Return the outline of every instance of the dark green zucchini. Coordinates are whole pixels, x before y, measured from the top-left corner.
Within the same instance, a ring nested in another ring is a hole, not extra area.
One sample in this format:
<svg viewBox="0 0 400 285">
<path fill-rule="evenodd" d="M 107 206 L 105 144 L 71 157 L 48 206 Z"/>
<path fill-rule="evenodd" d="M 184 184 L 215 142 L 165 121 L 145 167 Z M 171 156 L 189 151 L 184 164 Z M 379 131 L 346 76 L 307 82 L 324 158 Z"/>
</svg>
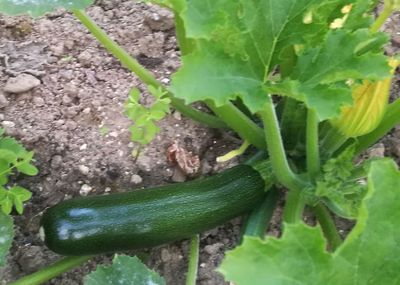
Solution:
<svg viewBox="0 0 400 285">
<path fill-rule="evenodd" d="M 52 251 L 65 255 L 83 255 L 149 247 L 160 245 L 169 242 L 186 238 L 224 223 L 250 210 L 265 198 L 265 183 L 259 172 L 248 165 L 240 165 L 210 177 L 184 183 L 174 184 L 154 188 L 101 196 L 77 198 L 65 201 L 48 209 L 44 214 L 41 221 L 44 234 L 45 243 Z"/>
</svg>

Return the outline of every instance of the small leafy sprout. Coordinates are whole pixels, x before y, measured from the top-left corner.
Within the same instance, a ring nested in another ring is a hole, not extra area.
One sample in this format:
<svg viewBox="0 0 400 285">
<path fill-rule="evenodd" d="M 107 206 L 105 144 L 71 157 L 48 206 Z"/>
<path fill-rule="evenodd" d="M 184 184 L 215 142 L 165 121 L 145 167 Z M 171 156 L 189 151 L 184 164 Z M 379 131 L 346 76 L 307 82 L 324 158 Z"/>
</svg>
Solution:
<svg viewBox="0 0 400 285">
<path fill-rule="evenodd" d="M 149 144 L 160 130 L 156 123 L 158 121 L 164 118 L 169 112 L 170 99 L 165 97 L 166 92 L 159 88 L 159 90 L 149 85 L 148 90 L 154 96 L 155 102 L 150 107 L 146 107 L 140 104 L 140 92 L 137 88 L 133 88 L 130 92 L 128 99 L 124 105 L 126 116 L 134 122 L 134 123 L 129 129 L 131 133 L 131 140 L 140 144 L 141 145 L 145 145 Z"/>
<path fill-rule="evenodd" d="M 109 132 L 109 128 L 105 126 L 101 126 L 99 130 L 100 134 L 103 136 L 107 135 Z"/>
<path fill-rule="evenodd" d="M 19 214 L 23 214 L 23 202 L 29 200 L 31 196 L 30 192 L 24 188 L 19 186 L 6 187 L 9 181 L 9 177 L 15 174 L 15 171 L 31 176 L 35 176 L 38 172 L 37 168 L 31 164 L 33 156 L 33 152 L 27 150 L 13 138 L 4 135 L 4 130 L 0 128 L 0 206 L 3 213 L 10 214 L 14 205 Z"/>
<path fill-rule="evenodd" d="M 327 205 L 329 209 L 339 216 L 349 219 L 353 219 L 357 217 L 359 208 L 367 190 L 366 186 L 357 179 L 352 178 L 356 168 L 353 164 L 353 160 L 355 147 L 356 146 L 352 145 L 342 152 L 338 157 L 329 159 L 324 165 L 322 169 L 323 173 L 321 177 L 317 179 L 314 195 L 319 199 L 321 199 L 323 203 Z"/>
<path fill-rule="evenodd" d="M 19 186 L 14 186 L 8 189 L 8 190 L 3 187 L 0 187 L 0 204 L 2 208 L 3 213 L 8 214 L 10 214 L 12 210 L 13 205 L 19 214 L 23 214 L 23 203 L 31 198 L 32 195 L 33 194 L 24 188 Z"/>
</svg>

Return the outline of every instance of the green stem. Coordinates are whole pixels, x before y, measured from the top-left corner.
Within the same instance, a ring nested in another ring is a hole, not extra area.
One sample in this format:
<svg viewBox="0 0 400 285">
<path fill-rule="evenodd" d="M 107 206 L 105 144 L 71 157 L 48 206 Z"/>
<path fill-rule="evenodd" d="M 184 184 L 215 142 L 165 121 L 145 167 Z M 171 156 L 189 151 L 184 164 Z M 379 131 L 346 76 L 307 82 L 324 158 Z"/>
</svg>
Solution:
<svg viewBox="0 0 400 285">
<path fill-rule="evenodd" d="M 297 223 L 301 221 L 305 205 L 306 205 L 306 201 L 304 196 L 300 190 L 296 189 L 288 191 L 284 208 L 283 217 L 283 221 L 286 223 Z"/>
<path fill-rule="evenodd" d="M 381 122 L 378 126 L 374 131 L 363 136 L 357 138 L 358 143 L 356 147 L 356 154 L 359 154 L 375 143 L 391 130 L 393 128 L 400 123 L 400 99 L 398 99 L 389 105 Z"/>
<path fill-rule="evenodd" d="M 277 119 L 274 106 L 270 95 L 266 95 L 268 96 L 268 100 L 263 109 L 259 114 L 263 122 L 267 146 L 273 170 L 279 183 L 291 190 L 296 190 L 300 191 L 306 183 L 300 179 L 291 169 L 288 163 L 281 136 L 279 127 L 279 123 Z"/>
<path fill-rule="evenodd" d="M 146 85 L 150 85 L 156 87 L 154 88 L 162 87 L 162 84 L 145 68 L 135 59 L 131 57 L 128 53 L 113 40 L 82 10 L 72 10 L 73 13 L 80 21 L 96 38 L 102 45 L 124 65 L 130 70 L 136 74 Z"/>
<path fill-rule="evenodd" d="M 223 155 L 216 158 L 216 160 L 218 163 L 222 162 L 226 162 L 232 159 L 241 155 L 247 150 L 250 145 L 247 141 L 244 141 L 242 145 L 237 149 L 231 151 Z"/>
<path fill-rule="evenodd" d="M 318 206 L 313 207 L 314 214 L 315 214 L 322 229 L 326 238 L 327 238 L 328 242 L 331 247 L 332 251 L 334 251 L 341 245 L 342 241 L 342 240 L 339 234 L 332 218 L 332 217 L 327 209 L 321 204 L 316 205 Z"/>
<path fill-rule="evenodd" d="M 165 88 L 153 75 L 153 74 L 140 64 L 137 60 L 132 57 L 121 47 L 114 41 L 83 11 L 74 9 L 72 12 L 81 22 L 112 55 L 118 59 L 119 59 L 122 64 L 138 76 L 141 81 L 148 85 L 158 88 Z M 212 128 L 216 128 L 227 127 L 219 118 L 199 111 L 189 106 L 185 105 L 182 100 L 174 98 L 169 94 L 171 101 L 171 105 L 181 113 L 195 120 L 205 124 Z"/>
<path fill-rule="evenodd" d="M 385 4 L 383 9 L 380 15 L 379 16 L 371 26 L 370 30 L 373 34 L 374 33 L 378 32 L 383 25 L 386 21 L 391 15 L 394 11 L 394 8 L 392 4 L 390 3 L 386 3 L 389 1 L 385 1 Z"/>
<path fill-rule="evenodd" d="M 172 97 L 172 95 L 170 95 L 171 103 L 172 106 L 182 114 L 196 121 L 204 124 L 211 128 L 227 128 L 228 126 L 220 119 L 216 117 L 197 110 L 185 104 L 183 100 L 176 98 Z"/>
<path fill-rule="evenodd" d="M 199 248 L 200 240 L 199 235 L 196 235 L 192 237 L 191 241 L 190 252 L 190 256 L 188 268 L 188 272 L 186 280 L 186 285 L 195 285 L 196 283 L 198 266 L 199 254 Z"/>
<path fill-rule="evenodd" d="M 38 285 L 50 280 L 53 278 L 58 276 L 65 272 L 66 272 L 84 263 L 94 256 L 81 256 L 77 257 L 67 257 L 43 269 L 32 274 L 26 276 L 8 285 Z"/>
<path fill-rule="evenodd" d="M 318 122 L 317 113 L 313 110 L 309 109 L 307 115 L 307 139 L 306 143 L 307 163 L 307 168 L 310 179 L 314 180 L 316 176 L 320 170 L 320 162 L 319 145 Z"/>
<path fill-rule="evenodd" d="M 321 144 L 321 148 L 323 152 L 323 156 L 324 158 L 328 158 L 332 156 L 348 139 L 348 137 L 344 135 L 334 128 L 330 126 L 330 128 L 326 135 L 322 140 Z"/>
<path fill-rule="evenodd" d="M 220 107 L 216 107 L 212 101 L 207 101 L 206 103 L 209 108 L 219 117 L 232 129 L 242 138 L 259 149 L 266 149 L 265 137 L 262 129 L 234 105 L 232 103 L 228 103 Z"/>
<path fill-rule="evenodd" d="M 259 237 L 262 239 L 264 239 L 266 231 L 271 219 L 277 203 L 279 195 L 278 194 L 278 190 L 274 187 L 269 190 L 267 195 L 264 201 L 253 210 L 248 217 L 245 223 L 243 235 L 250 236 Z"/>
<path fill-rule="evenodd" d="M 174 14 L 175 18 L 175 25 L 176 37 L 179 44 L 180 49 L 182 56 L 186 55 L 193 51 L 194 47 L 194 45 L 193 41 L 187 38 L 184 26 L 184 23 L 182 19 L 179 14 L 175 10 Z"/>
</svg>

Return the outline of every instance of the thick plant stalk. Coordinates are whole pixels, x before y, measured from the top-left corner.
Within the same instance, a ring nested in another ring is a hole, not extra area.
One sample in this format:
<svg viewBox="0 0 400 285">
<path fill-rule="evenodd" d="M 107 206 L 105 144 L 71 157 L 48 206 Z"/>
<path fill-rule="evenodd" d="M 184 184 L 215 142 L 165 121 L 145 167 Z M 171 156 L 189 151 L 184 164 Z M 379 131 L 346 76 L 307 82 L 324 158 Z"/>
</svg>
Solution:
<svg viewBox="0 0 400 285">
<path fill-rule="evenodd" d="M 26 276 L 8 285 L 38 285 L 50 280 L 53 278 L 58 276 L 65 272 L 66 272 L 86 262 L 94 256 L 81 256 L 77 257 L 67 257 L 43 269 L 32 274 Z"/>
<path fill-rule="evenodd" d="M 306 206 L 306 201 L 304 196 L 303 196 L 301 191 L 296 189 L 297 190 L 289 190 L 286 196 L 285 206 L 284 208 L 283 217 L 283 221 L 286 223 L 297 223 L 301 221 L 303 216 L 304 207 Z"/>
<path fill-rule="evenodd" d="M 194 47 L 195 47 L 194 42 L 186 37 L 186 33 L 184 28 L 184 24 L 182 19 L 180 15 L 175 11 L 174 13 L 175 19 L 175 23 L 176 37 L 178 41 L 182 56 L 186 55 L 193 51 Z"/>
<path fill-rule="evenodd" d="M 198 269 L 199 251 L 199 246 L 200 240 L 199 235 L 194 235 L 191 240 L 190 251 L 189 259 L 188 272 L 186 280 L 186 285 L 196 285 L 197 273 Z"/>
<path fill-rule="evenodd" d="M 274 106 L 271 98 L 268 94 L 269 101 L 265 105 L 263 111 L 259 112 L 260 115 L 264 124 L 264 128 L 268 151 L 274 172 L 279 183 L 291 190 L 301 190 L 304 183 L 291 169 L 287 160 L 285 151 L 280 133 L 279 124 L 276 115 Z"/>
<path fill-rule="evenodd" d="M 311 180 L 314 180 L 316 176 L 320 170 L 320 162 L 319 145 L 318 122 L 317 113 L 313 110 L 309 109 L 307 116 L 307 140 L 306 144 L 307 164 L 307 168 L 308 174 Z"/>
<path fill-rule="evenodd" d="M 279 195 L 278 194 L 278 190 L 273 186 L 269 191 L 264 201 L 251 212 L 246 220 L 243 232 L 243 236 L 251 236 L 258 237 L 264 239 L 266 231 L 271 219 L 277 203 Z"/>
<path fill-rule="evenodd" d="M 208 107 L 224 121 L 232 129 L 239 134 L 239 136 L 246 140 L 251 144 L 262 150 L 266 150 L 266 144 L 264 134 L 262 129 L 234 105 L 231 102 L 217 108 L 212 101 L 207 101 L 206 103 Z"/>
<path fill-rule="evenodd" d="M 399 7 L 396 7 L 395 2 L 395 0 L 385 0 L 384 3 L 384 7 L 381 13 L 374 23 L 372 25 L 370 29 L 371 32 L 374 33 L 378 32 L 383 25 L 386 21 L 396 9 L 397 8 L 398 9 Z"/>
<path fill-rule="evenodd" d="M 265 105 L 263 111 L 259 112 L 260 115 L 264 124 L 265 135 L 269 154 L 274 174 L 279 182 L 284 186 L 289 189 L 288 198 L 284 213 L 284 222 L 293 223 L 300 221 L 305 204 L 305 200 L 300 191 L 308 184 L 292 171 L 287 160 L 280 132 L 279 125 L 272 100 L 272 98 L 268 95 L 269 100 Z"/>
<path fill-rule="evenodd" d="M 332 251 L 334 251 L 341 245 L 342 241 L 341 237 L 340 236 L 332 219 L 332 217 L 329 212 L 322 204 L 318 204 L 317 206 L 313 207 L 313 211 L 317 218 L 319 223 L 320 224 L 325 236 L 327 239 Z"/>
</svg>

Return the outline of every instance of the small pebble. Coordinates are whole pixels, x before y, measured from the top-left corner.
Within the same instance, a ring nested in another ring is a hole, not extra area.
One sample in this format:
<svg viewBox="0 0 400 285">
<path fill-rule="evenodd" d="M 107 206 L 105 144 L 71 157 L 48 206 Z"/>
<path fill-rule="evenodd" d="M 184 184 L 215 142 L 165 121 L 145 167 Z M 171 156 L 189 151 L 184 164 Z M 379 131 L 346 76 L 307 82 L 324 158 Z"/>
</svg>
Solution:
<svg viewBox="0 0 400 285">
<path fill-rule="evenodd" d="M 136 174 L 134 174 L 133 176 L 132 174 L 131 181 L 130 179 L 131 183 L 135 184 L 139 184 L 142 183 L 143 180 L 142 177 Z"/>
<path fill-rule="evenodd" d="M 93 59 L 93 54 L 86 50 L 84 51 L 78 55 L 78 59 L 81 64 L 86 67 L 90 66 L 91 65 L 92 57 Z"/>
<path fill-rule="evenodd" d="M 171 255 L 167 249 L 162 249 L 161 254 L 161 259 L 163 262 L 167 262 L 170 261 L 171 257 Z"/>
<path fill-rule="evenodd" d="M 62 156 L 58 155 L 56 155 L 52 157 L 51 162 L 50 164 L 53 169 L 59 169 L 63 162 Z"/>
<path fill-rule="evenodd" d="M 28 91 L 40 85 L 41 84 L 40 80 L 33 76 L 29 74 L 23 74 L 25 73 L 21 74 L 16 77 L 10 78 L 7 82 L 4 88 L 4 91 L 10 93 L 23 93 Z"/>
<path fill-rule="evenodd" d="M 33 99 L 33 103 L 38 106 L 43 106 L 44 104 L 45 103 L 43 98 L 41 97 L 35 96 Z"/>
<path fill-rule="evenodd" d="M 4 128 L 13 128 L 15 127 L 15 123 L 11 121 L 3 121 L 2 124 Z"/>
<path fill-rule="evenodd" d="M 174 182 L 185 182 L 186 180 L 186 176 L 179 168 L 175 168 L 174 170 L 174 174 L 172 175 L 171 180 Z"/>
<path fill-rule="evenodd" d="M 82 112 L 82 113 L 87 114 L 89 114 L 91 112 L 91 108 L 87 107 L 89 108 L 85 108 Z"/>
<path fill-rule="evenodd" d="M 88 169 L 90 168 L 84 165 L 79 165 L 78 169 L 79 169 L 80 172 L 84 175 L 90 174 L 89 173 L 90 169 Z"/>
<path fill-rule="evenodd" d="M 0 93 L 0 109 L 3 108 L 7 107 L 9 104 L 9 102 L 5 96 L 1 91 Z"/>
<path fill-rule="evenodd" d="M 118 133 L 116 132 L 110 132 L 109 135 L 110 137 L 117 138 L 118 137 Z"/>
<path fill-rule="evenodd" d="M 383 144 L 379 144 L 377 145 L 371 149 L 370 149 L 368 153 L 370 158 L 383 158 L 385 155 L 385 146 Z"/>
<path fill-rule="evenodd" d="M 145 17 L 144 21 L 152 30 L 157 31 L 164 31 L 170 29 L 174 27 L 174 20 L 172 12 L 161 10 L 160 11 L 154 12 L 149 12 L 145 14 Z"/>
<path fill-rule="evenodd" d="M 219 251 L 223 246 L 223 244 L 221 243 L 216 243 L 214 244 L 205 246 L 204 249 L 204 250 L 207 254 L 212 255 L 217 254 Z"/>
<path fill-rule="evenodd" d="M 62 102 L 65 104 L 71 104 L 72 102 L 71 96 L 70 98 L 68 95 L 64 95 L 62 98 Z"/>
<path fill-rule="evenodd" d="M 86 196 L 91 192 L 93 188 L 90 186 L 86 184 L 83 184 L 81 187 L 80 191 L 79 192 L 81 196 Z"/>
<path fill-rule="evenodd" d="M 173 116 L 176 120 L 180 121 L 182 117 L 181 118 L 181 113 L 177 111 L 176 110 L 173 114 Z"/>
</svg>

